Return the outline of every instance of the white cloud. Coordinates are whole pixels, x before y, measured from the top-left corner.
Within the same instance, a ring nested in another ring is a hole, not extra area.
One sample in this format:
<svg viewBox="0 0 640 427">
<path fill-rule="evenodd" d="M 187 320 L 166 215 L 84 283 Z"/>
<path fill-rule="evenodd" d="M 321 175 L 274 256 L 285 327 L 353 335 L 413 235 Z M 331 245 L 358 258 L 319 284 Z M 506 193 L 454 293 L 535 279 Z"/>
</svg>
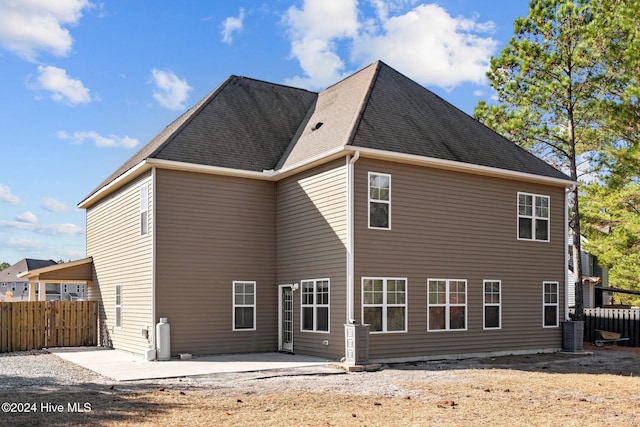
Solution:
<svg viewBox="0 0 640 427">
<path fill-rule="evenodd" d="M 106 137 L 101 135 L 94 131 L 77 131 L 71 134 L 65 131 L 59 131 L 57 134 L 58 138 L 64 140 L 69 140 L 75 144 L 83 144 L 86 140 L 93 141 L 96 147 L 102 148 L 105 147 L 121 147 L 129 149 L 135 148 L 140 143 L 137 139 L 126 136 L 120 137 L 114 135 L 110 135 Z M 43 201 L 43 207 L 45 207 Z"/>
<path fill-rule="evenodd" d="M 240 7 L 239 16 L 237 17 L 228 17 L 223 21 L 222 40 L 225 44 L 231 44 L 233 40 L 233 34 L 239 32 L 243 29 L 243 21 L 245 14 L 244 9 Z"/>
<path fill-rule="evenodd" d="M 33 251 L 47 248 L 49 246 L 40 241 L 36 241 L 24 239 L 8 238 L 0 238 L 0 243 L 2 243 L 2 246 L 9 247 L 16 249 L 20 251 L 31 253 Z"/>
<path fill-rule="evenodd" d="M 67 212 L 71 210 L 71 208 L 66 202 L 57 200 L 53 198 L 46 198 L 41 201 L 41 207 L 46 210 L 52 212 Z"/>
<path fill-rule="evenodd" d="M 410 0 L 370 0 L 376 16 L 366 16 L 355 0 L 305 0 L 301 9 L 292 6 L 283 17 L 284 24 L 288 27 L 291 44 L 291 56 L 297 59 L 305 75 L 288 79 L 286 83 L 313 89 L 321 89 L 345 76 L 345 65 L 342 57 L 346 57 L 359 67 L 380 59 L 422 84 L 452 88 L 464 82 L 483 84 L 491 56 L 499 45 L 491 36 L 494 30 L 493 22 L 479 22 L 477 15 L 471 18 L 453 17 L 443 8 L 435 4 L 423 4 L 413 7 L 415 2 Z"/>
<path fill-rule="evenodd" d="M 489 33 L 494 29 L 491 23 L 478 23 L 474 20 L 465 18 L 453 18 L 440 6 L 431 4 L 418 6 L 404 15 L 392 17 L 383 22 L 381 33 L 364 34 L 355 46 L 352 53 L 355 58 L 359 58 L 364 62 L 372 62 L 380 58 L 390 63 L 423 84 L 432 84 L 447 88 L 452 88 L 463 82 L 482 83 L 486 80 L 485 74 L 489 66 L 490 57 L 497 47 L 497 41 L 489 37 L 480 37 L 479 34 Z"/>
<path fill-rule="evenodd" d="M 89 89 L 85 88 L 82 82 L 78 79 L 71 78 L 67 75 L 66 70 L 52 66 L 46 66 L 38 65 L 38 75 L 36 84 L 31 84 L 32 88 L 46 90 L 51 92 L 51 98 L 58 102 L 68 105 L 74 106 L 80 104 L 85 104 L 90 102 L 91 98 Z"/>
<path fill-rule="evenodd" d="M 43 224 L 36 222 L 34 223 L 22 221 L 12 221 L 0 220 L 0 228 L 12 230 L 16 230 L 31 231 L 37 233 L 51 236 L 70 235 L 80 235 L 84 233 L 84 230 L 80 227 L 70 223 L 60 224 Z M 37 220 L 34 215 L 33 219 Z"/>
<path fill-rule="evenodd" d="M 291 39 L 291 56 L 298 60 L 306 76 L 297 76 L 284 80 L 287 84 L 315 89 L 322 88 L 339 80 L 345 76 L 345 64 L 338 54 L 336 42 L 343 39 L 356 39 L 359 30 L 357 0 L 305 0 L 302 9 L 293 6 L 288 9 L 283 19 Z"/>
<path fill-rule="evenodd" d="M 4 202 L 11 205 L 17 205 L 21 203 L 21 200 L 16 196 L 11 193 L 11 191 L 10 187 L 0 184 L 0 201 Z"/>
<path fill-rule="evenodd" d="M 10 257 L 16 257 L 15 261 L 25 257 L 34 257 L 42 259 L 77 259 L 85 257 L 86 253 L 83 249 L 83 245 L 73 242 L 63 243 L 59 237 L 54 237 L 51 243 L 45 241 L 46 239 L 40 238 L 36 240 L 12 238 L 0 238 L 0 247 L 5 249 L 10 249 L 10 256 L 5 256 L 5 260 L 9 261 Z M 74 241 L 80 238 L 73 237 Z"/>
<path fill-rule="evenodd" d="M 83 9 L 93 6 L 88 0 L 44 0 L 10 1 L 2 0 L 0 4 L 0 46 L 29 61 L 34 61 L 38 51 L 47 52 L 57 56 L 64 56 L 71 50 L 73 42 L 72 38 L 67 27 L 78 23 L 82 15 Z"/>
<path fill-rule="evenodd" d="M 153 81 L 156 87 L 153 91 L 153 98 L 163 107 L 172 110 L 180 110 L 185 108 L 185 103 L 188 99 L 188 95 L 192 88 L 187 84 L 186 80 L 182 80 L 176 76 L 173 72 L 160 70 L 154 68 L 152 71 Z"/>
<path fill-rule="evenodd" d="M 23 213 L 16 216 L 16 221 L 30 224 L 34 224 L 38 223 L 38 220 L 36 216 L 31 211 L 27 211 Z"/>
<path fill-rule="evenodd" d="M 63 224 L 42 224 L 37 227 L 35 231 L 43 234 L 55 236 L 62 235 L 79 235 L 83 234 L 84 230 L 80 227 L 74 224 L 68 223 Z"/>
</svg>

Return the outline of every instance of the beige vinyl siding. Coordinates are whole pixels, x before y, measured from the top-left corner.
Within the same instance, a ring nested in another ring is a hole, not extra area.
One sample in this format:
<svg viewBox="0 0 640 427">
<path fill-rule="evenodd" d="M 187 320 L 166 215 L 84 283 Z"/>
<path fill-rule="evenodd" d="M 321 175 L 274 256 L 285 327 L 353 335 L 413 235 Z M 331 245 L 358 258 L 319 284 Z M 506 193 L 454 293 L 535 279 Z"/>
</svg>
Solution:
<svg viewBox="0 0 640 427">
<path fill-rule="evenodd" d="M 281 181 L 277 186 L 277 228 L 278 232 L 277 245 L 277 279 L 279 284 L 299 283 L 303 280 L 330 279 L 330 333 L 324 333 L 301 331 L 301 289 L 294 291 L 294 351 L 298 353 L 334 358 L 344 357 L 344 325 L 346 318 L 346 159 L 340 159 L 310 171 Z M 328 346 L 322 343 L 326 340 L 330 342 Z"/>
<path fill-rule="evenodd" d="M 87 209 L 87 256 L 93 257 L 94 272 L 92 284 L 88 288 L 88 299 L 100 299 L 101 344 L 142 355 L 149 346 L 149 341 L 142 336 L 141 330 L 145 328 L 153 330 L 154 324 L 152 317 L 152 272 L 153 197 L 151 171 Z M 140 187 L 148 183 L 149 211 L 149 234 L 140 236 Z M 115 328 L 115 284 L 122 284 L 122 328 Z"/>
<path fill-rule="evenodd" d="M 370 358 L 386 359 L 516 350 L 561 348 L 561 328 L 542 328 L 542 281 L 558 281 L 560 320 L 563 321 L 565 263 L 564 188 L 550 186 L 370 160 L 361 158 L 356 164 L 355 189 L 355 277 L 356 319 L 361 320 L 361 277 L 408 277 L 408 333 L 372 334 L 370 338 Z M 467 331 L 427 331 L 427 279 L 462 279 L 467 281 Z M 517 240 L 517 191 L 550 195 L 550 242 Z M 391 174 L 391 230 L 367 229 L 367 175 L 370 171 Z M 498 330 L 483 330 L 483 283 L 484 279 L 501 281 L 502 305 L 502 328 Z"/>
<path fill-rule="evenodd" d="M 158 169 L 156 175 L 156 317 L 167 317 L 171 328 L 171 353 L 213 354 L 247 352 L 277 351 L 277 285 L 275 279 L 275 183 L 239 178 Z M 256 330 L 232 331 L 232 287 L 233 281 L 256 282 Z"/>
</svg>

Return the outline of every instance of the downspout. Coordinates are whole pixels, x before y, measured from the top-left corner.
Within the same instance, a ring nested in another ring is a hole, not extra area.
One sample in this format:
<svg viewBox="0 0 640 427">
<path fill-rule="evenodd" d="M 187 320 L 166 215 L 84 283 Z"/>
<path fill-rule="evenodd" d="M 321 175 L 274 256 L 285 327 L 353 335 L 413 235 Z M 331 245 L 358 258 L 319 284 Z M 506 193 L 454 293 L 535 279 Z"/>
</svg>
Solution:
<svg viewBox="0 0 640 427">
<path fill-rule="evenodd" d="M 156 226 L 157 202 L 156 198 L 157 194 L 156 187 L 156 173 L 157 169 L 154 165 L 152 168 L 152 201 L 151 205 L 152 215 L 152 267 L 151 278 L 152 282 L 151 291 L 152 306 L 151 320 L 151 335 L 152 333 L 151 348 L 155 351 L 157 348 L 157 341 L 155 323 L 156 325 L 156 262 L 157 258 L 156 249 Z"/>
<path fill-rule="evenodd" d="M 354 290 L 354 205 L 354 166 L 360 155 L 360 151 L 355 151 L 352 158 L 348 155 L 347 158 L 347 243 L 347 281 L 346 285 L 347 299 L 347 324 L 353 324 L 357 323 L 354 317 L 354 305 L 355 301 Z"/>
<path fill-rule="evenodd" d="M 565 268 L 564 295 L 565 321 L 568 321 L 570 319 L 569 314 L 569 306 L 568 302 L 569 290 L 568 292 L 569 284 L 569 277 L 568 273 L 569 267 L 569 248 L 568 211 L 569 195 L 572 190 L 569 188 L 565 188 L 564 213 L 564 244 Z M 575 295 L 575 288 L 574 293 Z"/>
</svg>

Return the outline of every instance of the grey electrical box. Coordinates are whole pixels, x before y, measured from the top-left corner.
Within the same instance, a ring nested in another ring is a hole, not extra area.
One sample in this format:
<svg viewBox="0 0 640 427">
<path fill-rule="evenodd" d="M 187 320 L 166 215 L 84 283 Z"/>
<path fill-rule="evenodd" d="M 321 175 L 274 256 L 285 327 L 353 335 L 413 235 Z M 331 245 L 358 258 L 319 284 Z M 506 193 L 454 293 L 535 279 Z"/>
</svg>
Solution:
<svg viewBox="0 0 640 427">
<path fill-rule="evenodd" d="M 364 365 L 368 364 L 369 354 L 369 324 L 345 324 L 345 362 L 347 366 Z"/>
</svg>

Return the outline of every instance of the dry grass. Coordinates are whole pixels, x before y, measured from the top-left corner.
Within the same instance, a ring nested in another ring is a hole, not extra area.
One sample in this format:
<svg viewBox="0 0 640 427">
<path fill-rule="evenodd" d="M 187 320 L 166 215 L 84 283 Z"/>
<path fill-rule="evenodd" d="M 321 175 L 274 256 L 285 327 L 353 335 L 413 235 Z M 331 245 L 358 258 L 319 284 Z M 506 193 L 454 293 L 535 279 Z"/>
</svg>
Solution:
<svg viewBox="0 0 640 427">
<path fill-rule="evenodd" d="M 121 390 L 117 384 L 115 388 L 101 387 L 91 391 L 55 391 L 0 393 L 0 402 L 50 402 L 54 403 L 91 402 L 91 412 L 53 414 L 40 412 L 27 414 L 0 414 L 0 425 L 74 425 L 87 424 L 99 426 L 168 425 L 183 426 L 196 425 L 245 426 L 249 425 L 272 426 L 419 426 L 440 424 L 450 426 L 489 425 L 504 426 L 523 425 L 546 426 L 625 426 L 638 425 L 640 418 L 640 381 L 637 377 L 637 370 L 612 373 L 577 373 L 573 370 L 546 372 L 546 368 L 531 369 L 530 359 L 512 357 L 496 361 L 497 368 L 487 364 L 486 369 L 455 367 L 440 379 L 415 381 L 410 370 L 398 375 L 389 371 L 380 377 L 392 382 L 402 392 L 389 396 L 361 394 L 357 380 L 351 393 L 331 391 L 329 384 L 325 390 L 275 392 L 267 384 L 259 391 L 247 391 L 237 386 L 228 388 L 165 388 L 152 391 Z M 629 352 L 628 363 L 637 368 L 640 356 Z M 505 363 L 512 364 L 512 368 L 504 368 Z M 575 367 L 582 363 L 578 357 Z"/>
</svg>

